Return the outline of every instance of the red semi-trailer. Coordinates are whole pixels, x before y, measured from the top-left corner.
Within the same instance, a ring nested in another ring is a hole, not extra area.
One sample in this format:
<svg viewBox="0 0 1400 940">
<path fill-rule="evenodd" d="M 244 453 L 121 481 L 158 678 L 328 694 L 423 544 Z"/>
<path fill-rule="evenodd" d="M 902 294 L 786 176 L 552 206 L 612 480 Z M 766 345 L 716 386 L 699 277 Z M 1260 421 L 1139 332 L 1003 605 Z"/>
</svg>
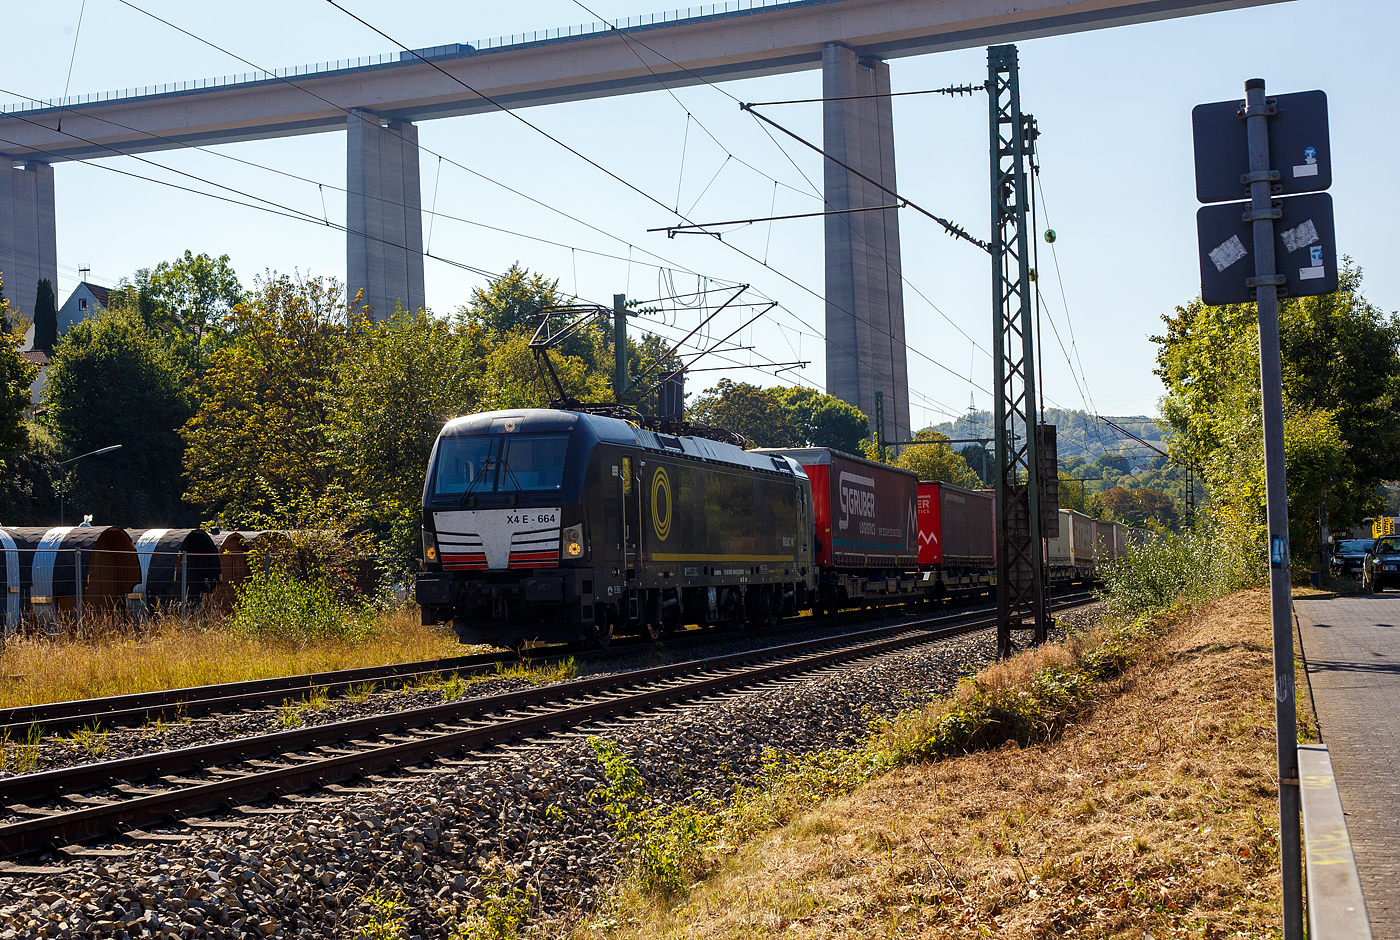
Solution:
<svg viewBox="0 0 1400 940">
<path fill-rule="evenodd" d="M 819 571 L 819 606 L 829 610 L 851 603 L 870 605 L 907 601 L 936 593 L 932 576 L 919 570 L 918 479 L 914 473 L 835 450 L 816 448 L 767 449 L 762 452 L 789 456 L 801 466 L 811 481 L 817 544 L 816 559 Z"/>
<path fill-rule="evenodd" d="M 921 567 L 942 567 L 966 569 L 991 569 L 994 565 L 995 524 L 993 496 L 988 492 L 973 491 L 938 481 L 920 481 L 918 487 L 919 547 L 919 563 Z"/>
<path fill-rule="evenodd" d="M 761 452 L 786 455 L 802 466 L 812 483 L 814 511 L 819 547 L 817 554 L 818 565 L 829 568 L 886 571 L 918 567 L 917 476 L 910 471 L 869 461 L 837 450 L 814 448 L 768 449 Z"/>
</svg>

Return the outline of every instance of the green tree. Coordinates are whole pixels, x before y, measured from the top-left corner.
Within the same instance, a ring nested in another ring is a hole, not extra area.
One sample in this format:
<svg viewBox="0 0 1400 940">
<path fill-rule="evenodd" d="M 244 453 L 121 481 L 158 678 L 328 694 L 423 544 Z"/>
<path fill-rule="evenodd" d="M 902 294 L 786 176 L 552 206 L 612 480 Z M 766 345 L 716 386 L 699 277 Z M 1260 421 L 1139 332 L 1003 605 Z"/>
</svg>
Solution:
<svg viewBox="0 0 1400 940">
<path fill-rule="evenodd" d="M 57 310 L 52 282 L 46 278 L 42 278 L 38 281 L 33 316 L 35 329 L 34 340 L 34 348 L 48 353 L 52 353 L 58 341 L 57 330 Z"/>
<path fill-rule="evenodd" d="M 37 370 L 17 353 L 20 338 L 11 333 L 12 324 L 9 305 L 3 294 L 3 279 L 0 279 L 0 339 L 0 381 L 4 382 L 0 390 L 0 474 L 8 471 L 7 460 L 29 447 L 28 429 L 23 419 L 24 412 L 30 403 L 30 388 Z"/>
<path fill-rule="evenodd" d="M 787 413 L 789 426 L 793 433 L 793 442 L 807 446 L 826 447 L 852 453 L 858 453 L 862 439 L 869 435 L 869 420 L 858 408 L 836 397 L 803 387 L 790 387 L 773 391 Z"/>
<path fill-rule="evenodd" d="M 722 428 L 742 434 L 755 447 L 789 447 L 798 439 L 788 410 L 775 389 L 762 388 L 748 383 L 737 383 L 725 378 L 699 396 L 686 412 L 690 420 L 706 425 Z"/>
<path fill-rule="evenodd" d="M 226 254 L 216 258 L 204 253 L 196 255 L 187 249 L 181 257 L 172 262 L 161 261 L 149 275 L 149 295 L 153 308 L 151 316 L 156 325 L 179 331 L 198 340 L 228 317 L 243 298 L 244 292 Z"/>
<path fill-rule="evenodd" d="M 402 313 L 351 334 L 343 360 L 337 365 L 334 392 L 328 402 L 326 436 L 334 472 L 346 492 L 363 502 L 367 520 L 388 545 L 390 560 L 403 571 L 415 554 L 418 532 L 417 513 L 428 460 L 438 432 L 449 419 L 476 409 L 482 370 L 479 363 L 479 330 L 457 327 L 421 311 L 415 314 Z"/>
<path fill-rule="evenodd" d="M 920 480 L 943 482 L 970 489 L 981 488 L 981 480 L 960 454 L 947 444 L 939 443 L 904 446 L 899 454 L 890 461 L 894 465 L 917 473 Z M 946 441 L 947 436 L 927 428 L 916 433 L 913 438 L 918 441 Z M 873 449 L 878 459 L 878 447 L 874 445 Z"/>
<path fill-rule="evenodd" d="M 541 366 L 529 344 L 530 336 L 524 332 L 511 332 L 488 340 L 479 406 L 484 410 L 546 407 L 559 395 L 545 369 Z M 556 350 L 550 352 L 550 361 L 567 396 L 586 402 L 605 402 L 613 399 L 609 375 L 591 367 L 586 359 L 568 355 Z"/>
<path fill-rule="evenodd" d="M 526 328 L 532 333 L 538 322 L 538 315 L 543 309 L 561 304 L 557 280 L 550 281 L 538 274 L 532 274 L 517 263 L 500 277 L 490 282 L 486 288 L 474 288 L 470 303 L 459 310 L 459 315 L 476 321 L 495 333 L 502 334 Z M 568 349 L 565 354 L 579 355 L 578 349 Z"/>
<path fill-rule="evenodd" d="M 185 465 L 189 482 L 186 498 L 213 511 L 224 521 L 278 524 L 289 506 L 316 503 L 330 485 L 333 468 L 326 443 L 327 413 L 337 389 L 338 368 L 347 345 L 346 312 L 338 282 L 317 278 L 297 282 L 287 276 L 272 274 L 258 281 L 255 290 L 229 315 L 229 342 L 215 352 L 209 369 L 198 379 L 199 409 L 182 430 L 187 445 Z"/>
<path fill-rule="evenodd" d="M 1400 318 L 1385 314 L 1361 296 L 1361 271 L 1347 260 L 1335 295 L 1282 300 L 1279 308 L 1285 404 L 1285 432 L 1291 535 L 1297 559 L 1318 546 L 1318 527 L 1324 508 L 1334 528 L 1352 525 L 1375 506 L 1378 484 L 1400 474 Z M 1263 483 L 1256 318 L 1253 305 L 1209 307 L 1198 300 L 1165 318 L 1166 333 L 1153 339 L 1159 344 L 1157 373 L 1167 387 L 1162 414 L 1175 432 L 1169 448 L 1202 468 L 1215 515 L 1252 539 L 1263 539 Z"/>
<path fill-rule="evenodd" d="M 1159 490 L 1149 487 L 1126 488 L 1122 486 L 1115 486 L 1093 497 L 1089 504 L 1090 514 L 1140 528 L 1152 528 L 1160 531 L 1177 527 L 1179 518 L 1171 499 Z"/>
<path fill-rule="evenodd" d="M 193 413 L 193 401 L 183 382 L 183 370 L 159 338 L 139 317 L 127 310 L 107 310 L 74 324 L 56 347 L 44 389 L 44 419 L 64 453 L 76 455 L 119 443 L 123 449 L 74 467 L 77 480 L 69 500 L 74 512 L 93 512 L 107 520 L 133 525 L 168 522 L 188 516 L 188 510 L 180 504 L 182 443 L 178 430 Z"/>
</svg>

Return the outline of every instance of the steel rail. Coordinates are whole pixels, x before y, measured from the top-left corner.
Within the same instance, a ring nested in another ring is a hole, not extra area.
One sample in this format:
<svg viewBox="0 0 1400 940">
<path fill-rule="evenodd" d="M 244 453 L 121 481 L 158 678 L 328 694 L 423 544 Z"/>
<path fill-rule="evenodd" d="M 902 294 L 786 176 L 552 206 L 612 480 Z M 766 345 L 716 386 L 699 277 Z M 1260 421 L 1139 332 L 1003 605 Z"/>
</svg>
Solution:
<svg viewBox="0 0 1400 940">
<path fill-rule="evenodd" d="M 95 839 L 112 831 L 172 822 L 194 814 L 227 811 L 236 806 L 347 781 L 389 769 L 555 731 L 628 712 L 636 712 L 861 659 L 986 628 L 995 620 L 967 613 L 606 676 L 597 677 L 378 716 L 15 777 L 0 781 L 0 797 L 14 813 L 35 817 L 0 825 L 0 858 L 30 855 L 62 845 Z M 37 809 L 15 803 L 25 799 L 70 799 L 85 791 L 154 778 L 176 788 L 159 792 L 132 786 L 133 798 L 97 805 L 84 796 L 78 809 Z M 281 758 L 279 765 L 250 772 L 224 770 L 222 779 L 198 781 L 178 776 L 269 757 Z M 362 750 L 334 750 L 327 757 L 296 753 L 346 742 Z M 424 736 L 372 744 L 364 738 L 389 736 L 416 728 Z M 1088 595 L 1062 601 L 1061 609 L 1089 602 Z M 500 720 L 472 721 L 493 712 L 505 716 Z"/>
<path fill-rule="evenodd" d="M 528 663 L 545 663 L 576 655 L 600 656 L 624 654 L 651 640 L 629 637 L 605 649 L 581 649 L 572 644 L 554 644 L 539 648 L 539 655 L 520 656 L 510 651 L 269 678 L 75 700 L 0 708 L 0 734 L 20 739 L 37 728 L 45 734 L 144 723 L 154 719 L 194 717 L 282 703 L 290 695 L 317 690 L 335 694 L 366 683 L 401 686 L 425 677 L 481 672 L 494 667 Z M 667 635 L 667 642 L 698 643 L 717 638 L 717 634 L 705 630 Z M 823 621 L 828 624 L 864 618 L 868 612 L 853 612 Z M 798 617 L 784 621 L 785 627 L 802 626 Z"/>
<path fill-rule="evenodd" d="M 0 733 L 20 734 L 35 726 L 49 733 L 97 725 L 108 726 L 176 714 L 191 716 L 279 702 L 288 694 L 319 689 L 339 691 L 368 682 L 407 682 L 424 676 L 470 671 L 515 662 L 519 657 L 508 651 L 371 667 L 357 668 L 112 696 L 0 708 Z"/>
</svg>

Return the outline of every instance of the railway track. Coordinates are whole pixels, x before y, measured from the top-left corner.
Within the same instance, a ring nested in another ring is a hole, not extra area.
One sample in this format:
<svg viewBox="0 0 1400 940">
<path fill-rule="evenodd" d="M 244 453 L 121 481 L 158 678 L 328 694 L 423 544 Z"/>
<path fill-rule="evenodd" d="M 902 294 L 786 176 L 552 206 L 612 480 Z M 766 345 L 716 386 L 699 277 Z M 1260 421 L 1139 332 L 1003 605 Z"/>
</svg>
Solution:
<svg viewBox="0 0 1400 940">
<path fill-rule="evenodd" d="M 317 691 L 331 696 L 370 684 L 378 688 L 401 687 L 426 678 L 482 674 L 498 668 L 527 663 L 546 663 L 584 654 L 591 658 L 630 654 L 653 643 L 644 637 L 627 637 L 604 649 L 591 649 L 579 644 L 544 646 L 524 656 L 505 651 L 371 667 L 349 669 L 132 694 L 12 707 L 0 709 L 0 735 L 22 740 L 36 729 L 44 734 L 139 725 L 158 719 L 190 718 L 282 704 L 290 697 Z M 693 630 L 667 636 L 666 643 L 673 649 L 710 642 L 728 635 L 755 635 L 755 631 L 719 633 L 712 630 Z M 837 628 L 871 618 L 869 612 L 854 611 L 823 619 L 820 623 Z M 777 633 L 814 623 L 806 618 L 790 618 L 771 631 Z M 902 610 L 890 607 L 885 616 L 896 615 Z"/>
<path fill-rule="evenodd" d="M 612 675 L 602 676 L 388 714 L 15 777 L 0 780 L 0 803 L 8 817 L 0 821 L 0 858 L 14 859 L 97 839 L 114 832 L 181 822 L 192 827 L 225 827 L 238 824 L 202 818 L 201 814 L 269 812 L 247 805 L 318 789 L 335 791 L 354 779 L 431 761 L 452 766 L 454 754 L 480 752 L 505 743 L 552 734 L 622 714 L 636 713 L 867 659 L 988 627 L 995 621 L 976 611 Z M 1093 600 L 1088 594 L 1062 599 L 1054 609 L 1063 610 Z"/>
</svg>

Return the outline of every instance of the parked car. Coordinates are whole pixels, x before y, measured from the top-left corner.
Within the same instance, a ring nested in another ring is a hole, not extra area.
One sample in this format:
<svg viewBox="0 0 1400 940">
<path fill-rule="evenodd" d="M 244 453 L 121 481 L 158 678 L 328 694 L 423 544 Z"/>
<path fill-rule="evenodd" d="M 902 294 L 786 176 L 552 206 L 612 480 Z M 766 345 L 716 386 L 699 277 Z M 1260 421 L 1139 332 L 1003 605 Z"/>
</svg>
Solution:
<svg viewBox="0 0 1400 940">
<path fill-rule="evenodd" d="M 1354 576 L 1359 577 L 1362 571 L 1365 554 L 1376 542 L 1372 537 L 1363 539 L 1343 539 L 1338 541 L 1331 557 L 1331 569 L 1334 576 Z"/>
<path fill-rule="evenodd" d="M 1363 591 L 1381 591 L 1388 587 L 1400 587 L 1400 537 L 1385 537 L 1376 540 L 1370 550 L 1365 554 L 1361 579 L 1361 587 Z"/>
</svg>

